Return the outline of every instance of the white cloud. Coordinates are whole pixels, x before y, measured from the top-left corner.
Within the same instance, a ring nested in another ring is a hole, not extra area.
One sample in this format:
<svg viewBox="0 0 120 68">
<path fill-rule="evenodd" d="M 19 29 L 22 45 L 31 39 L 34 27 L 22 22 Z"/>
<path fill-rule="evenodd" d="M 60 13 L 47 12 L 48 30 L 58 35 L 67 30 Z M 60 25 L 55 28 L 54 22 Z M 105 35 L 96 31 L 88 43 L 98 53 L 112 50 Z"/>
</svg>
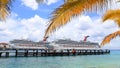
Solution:
<svg viewBox="0 0 120 68">
<path fill-rule="evenodd" d="M 49 0 L 45 3 L 48 5 L 50 5 L 59 1 L 60 0 Z"/>
<path fill-rule="evenodd" d="M 107 21 L 104 23 L 102 23 L 100 19 L 93 20 L 88 16 L 80 16 L 77 18 L 72 19 L 70 23 L 59 29 L 59 30 L 52 34 L 52 37 L 49 38 L 51 39 L 66 38 L 78 41 L 83 40 L 84 36 L 89 35 L 90 37 L 89 36 L 88 41 L 98 42 L 101 43 L 102 39 L 109 34 L 112 33 L 118 29 L 117 25 L 112 21 Z"/>
<path fill-rule="evenodd" d="M 35 16 L 28 19 L 23 19 L 19 20 L 11 18 L 13 19 L 9 18 L 11 19 L 9 19 L 5 22 L 0 22 L 0 28 L 1 26 L 0 31 L 0 41 L 9 41 L 13 39 L 28 39 L 36 41 L 42 40 L 43 38 L 44 33 L 46 26 L 45 28 L 45 24 L 47 20 L 48 19 L 44 19 L 40 17 L 37 15 L 35 15 Z"/>
<path fill-rule="evenodd" d="M 24 5 L 33 9 L 33 10 L 37 10 L 38 8 L 38 2 L 37 4 L 36 0 L 21 0 L 23 5 Z"/>
<path fill-rule="evenodd" d="M 37 10 L 39 6 L 39 2 L 38 4 L 36 0 L 20 0 L 22 1 L 22 5 L 24 5 L 28 7 L 34 9 L 32 10 Z M 120 8 L 120 5 L 119 1 L 116 5 L 116 1 L 118 0 L 114 0 L 112 3 L 112 7 L 111 5 L 109 5 L 110 7 L 108 8 L 113 9 Z M 56 3 L 60 1 L 61 0 L 44 0 L 44 4 L 50 5 Z M 37 1 L 41 1 L 43 0 L 39 0 Z"/>
<path fill-rule="evenodd" d="M 37 10 L 39 6 L 39 3 L 36 2 L 36 0 L 20 0 L 22 1 L 22 5 L 24 5 L 28 7 L 34 9 L 32 10 Z M 59 1 L 60 0 L 44 0 L 44 3 L 48 5 L 50 5 Z"/>
<path fill-rule="evenodd" d="M 54 40 L 62 38 L 70 39 L 78 41 L 83 40 L 84 36 L 89 35 L 88 41 L 100 42 L 98 43 L 100 43 L 104 37 L 113 32 L 117 30 L 118 30 L 118 28 L 116 24 L 112 21 L 109 21 L 111 20 L 104 22 L 106 23 L 102 23 L 100 19 L 94 19 L 94 20 L 88 16 L 78 16 L 80 17 L 73 18 L 70 23 L 61 28 L 54 33 L 52 35 L 48 40 Z M 36 16 L 27 19 L 23 19 L 19 20 L 12 18 L 8 19 L 6 22 L 2 22 L 2 24 L 0 21 L 0 41 L 9 41 L 13 39 L 22 39 L 22 38 L 31 40 L 36 41 L 42 40 L 43 38 L 46 27 L 46 24 L 48 20 L 46 19 L 44 19 L 37 15 L 34 15 Z M 114 45 L 114 42 L 110 47 L 112 46 L 119 47 L 119 46 Z M 119 43 L 118 41 L 117 43 Z"/>
</svg>

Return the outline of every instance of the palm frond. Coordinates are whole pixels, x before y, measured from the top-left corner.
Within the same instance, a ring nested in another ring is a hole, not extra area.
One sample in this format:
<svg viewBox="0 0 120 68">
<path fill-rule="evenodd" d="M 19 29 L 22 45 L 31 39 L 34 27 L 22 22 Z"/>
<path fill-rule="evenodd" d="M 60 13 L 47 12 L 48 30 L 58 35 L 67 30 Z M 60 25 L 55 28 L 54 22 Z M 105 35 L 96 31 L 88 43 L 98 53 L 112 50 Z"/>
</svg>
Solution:
<svg viewBox="0 0 120 68">
<path fill-rule="evenodd" d="M 110 10 L 108 11 L 104 14 L 102 20 L 103 18 L 103 22 L 107 20 L 114 20 L 119 27 L 120 27 L 120 9 L 116 9 L 118 10 Z"/>
<path fill-rule="evenodd" d="M 6 18 L 10 13 L 10 9 L 12 0 L 0 0 L 0 20 L 5 20 Z"/>
<path fill-rule="evenodd" d="M 71 17 L 76 16 L 83 13 L 84 12 L 88 12 L 86 11 L 90 12 L 103 10 L 107 8 L 109 2 L 109 4 L 110 4 L 112 0 L 77 0 L 75 1 L 66 3 L 61 6 L 54 11 L 52 15 L 53 15 L 49 23 L 50 23 L 49 26 L 46 31 L 45 36 L 48 36 L 58 28 L 66 24 L 67 24 L 68 21 L 70 21 Z"/>
<path fill-rule="evenodd" d="M 120 36 L 120 30 L 115 32 L 111 34 L 110 34 L 104 38 L 101 44 L 103 46 L 108 43 L 113 39 L 117 37 L 118 36 Z"/>
</svg>

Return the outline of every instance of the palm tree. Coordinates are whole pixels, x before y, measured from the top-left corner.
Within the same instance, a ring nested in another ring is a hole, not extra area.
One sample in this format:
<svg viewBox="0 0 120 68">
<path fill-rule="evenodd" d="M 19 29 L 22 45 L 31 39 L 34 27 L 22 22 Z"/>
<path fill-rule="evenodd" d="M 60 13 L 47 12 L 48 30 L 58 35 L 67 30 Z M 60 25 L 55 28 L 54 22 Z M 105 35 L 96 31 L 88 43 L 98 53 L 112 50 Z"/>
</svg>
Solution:
<svg viewBox="0 0 120 68">
<path fill-rule="evenodd" d="M 70 21 L 72 17 L 77 16 L 83 13 L 87 12 L 102 11 L 107 9 L 108 8 L 108 4 L 112 4 L 110 3 L 115 0 L 63 0 L 65 1 L 65 3 L 55 10 L 52 14 L 52 16 L 49 22 L 49 25 L 47 29 L 46 28 L 45 36 L 43 37 L 47 37 L 57 29 L 62 26 L 66 24 Z"/>
<path fill-rule="evenodd" d="M 5 20 L 6 18 L 10 13 L 11 4 L 13 0 L 0 0 L 0 20 Z"/>
<path fill-rule="evenodd" d="M 103 17 L 103 22 L 110 19 L 110 20 L 114 20 L 116 24 L 120 27 L 120 9 L 116 9 L 118 10 L 111 10 L 107 11 Z M 110 41 L 118 36 L 120 36 L 120 30 L 119 30 L 115 32 L 110 34 L 104 38 L 101 44 L 101 45 L 105 45 L 105 44 L 110 42 Z"/>
</svg>

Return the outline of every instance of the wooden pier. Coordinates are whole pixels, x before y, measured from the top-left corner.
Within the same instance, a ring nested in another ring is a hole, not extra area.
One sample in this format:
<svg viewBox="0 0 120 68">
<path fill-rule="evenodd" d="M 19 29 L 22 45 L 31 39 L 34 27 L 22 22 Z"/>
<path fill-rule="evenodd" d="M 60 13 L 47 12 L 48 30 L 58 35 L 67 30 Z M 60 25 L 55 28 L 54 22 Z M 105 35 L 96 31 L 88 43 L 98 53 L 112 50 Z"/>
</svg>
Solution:
<svg viewBox="0 0 120 68">
<path fill-rule="evenodd" d="M 20 48 L 22 49 L 0 49 L 0 57 L 13 57 L 11 56 L 16 57 L 28 57 L 32 56 L 33 58 L 33 56 L 37 57 L 42 56 L 68 56 L 83 55 L 98 55 L 109 54 L 110 52 L 110 50 L 106 49 L 69 49 L 55 50 L 41 49 L 24 49 Z"/>
</svg>

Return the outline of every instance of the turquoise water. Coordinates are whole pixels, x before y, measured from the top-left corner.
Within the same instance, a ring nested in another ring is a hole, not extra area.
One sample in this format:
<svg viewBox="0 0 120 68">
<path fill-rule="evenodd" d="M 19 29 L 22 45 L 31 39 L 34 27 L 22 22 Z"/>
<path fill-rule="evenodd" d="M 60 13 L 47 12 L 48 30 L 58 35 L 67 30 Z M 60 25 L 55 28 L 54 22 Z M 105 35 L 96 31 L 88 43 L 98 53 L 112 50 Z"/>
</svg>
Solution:
<svg viewBox="0 0 120 68">
<path fill-rule="evenodd" d="M 0 68 L 120 68 L 120 51 L 111 51 L 111 54 L 107 55 L 92 55 L 88 56 L 90 55 L 86 56 L 65 56 L 49 57 L 20 57 L 14 58 L 16 57 L 4 58 L 0 58 Z"/>
</svg>

